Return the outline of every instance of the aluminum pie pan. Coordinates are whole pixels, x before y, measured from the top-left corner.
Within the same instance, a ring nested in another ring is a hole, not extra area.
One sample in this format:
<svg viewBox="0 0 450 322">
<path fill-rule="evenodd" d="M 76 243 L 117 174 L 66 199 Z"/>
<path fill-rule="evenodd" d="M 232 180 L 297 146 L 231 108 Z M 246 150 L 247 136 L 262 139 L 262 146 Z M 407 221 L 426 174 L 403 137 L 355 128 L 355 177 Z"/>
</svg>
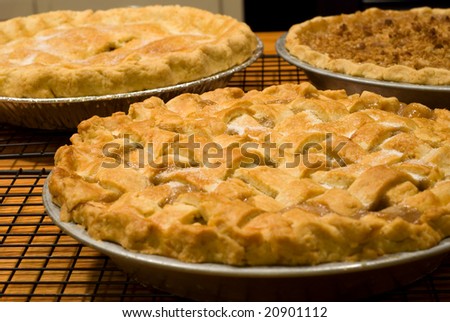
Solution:
<svg viewBox="0 0 450 322">
<path fill-rule="evenodd" d="M 60 208 L 52 202 L 52 197 L 48 188 L 48 179 L 44 183 L 42 196 L 45 209 L 55 225 L 68 235 L 85 245 L 93 248 L 107 256 L 123 271 L 143 285 L 153 287 L 175 295 L 195 300 L 210 301 L 326 301 L 357 300 L 364 299 L 410 284 L 436 269 L 450 252 L 450 238 L 443 239 L 437 246 L 429 249 L 383 256 L 377 259 L 359 262 L 330 263 L 313 266 L 280 266 L 238 267 L 221 264 L 202 263 L 198 264 L 182 262 L 176 259 L 161 256 L 138 253 L 130 251 L 117 244 L 91 238 L 83 227 L 74 223 L 60 221 Z"/>
<path fill-rule="evenodd" d="M 156 96 L 166 101 L 183 93 L 201 93 L 226 86 L 233 75 L 251 65 L 262 55 L 264 46 L 261 40 L 257 37 L 257 46 L 251 57 L 241 64 L 219 73 L 196 80 L 165 87 L 133 92 L 106 95 L 63 98 L 26 98 L 0 97 L 0 123 L 6 123 L 17 126 L 40 129 L 52 130 L 75 129 L 81 121 L 96 115 L 102 117 L 107 116 L 119 111 L 127 112 L 129 107 L 133 103 L 142 101 L 152 96 Z"/>
<path fill-rule="evenodd" d="M 276 40 L 276 50 L 279 56 L 291 64 L 298 67 L 303 70 L 313 85 L 320 89 L 345 89 L 348 94 L 360 93 L 363 91 L 370 91 L 386 97 L 397 97 L 401 102 L 408 103 L 416 102 L 421 103 L 431 108 L 450 108 L 450 86 L 437 86 L 412 84 L 378 80 L 360 77 L 352 76 L 315 67 L 300 60 L 289 53 L 285 46 L 285 39 L 287 34 L 285 33 Z"/>
</svg>

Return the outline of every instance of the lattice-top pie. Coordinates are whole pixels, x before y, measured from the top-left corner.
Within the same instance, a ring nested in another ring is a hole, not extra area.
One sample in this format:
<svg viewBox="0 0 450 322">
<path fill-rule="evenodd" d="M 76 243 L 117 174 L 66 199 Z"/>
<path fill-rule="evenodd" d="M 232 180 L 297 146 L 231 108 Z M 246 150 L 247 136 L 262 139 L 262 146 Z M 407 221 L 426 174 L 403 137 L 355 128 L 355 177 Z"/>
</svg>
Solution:
<svg viewBox="0 0 450 322">
<path fill-rule="evenodd" d="M 246 24 L 229 17 L 190 7 L 172 6 L 150 6 L 137 8 L 121 8 L 102 11 L 58 11 L 11 19 L 0 23 L 0 96 L 42 98 L 113 94 L 157 88 L 199 79 L 226 70 L 247 60 L 255 50 L 257 42 L 256 37 Z"/>
<path fill-rule="evenodd" d="M 384 10 L 373 8 L 352 14 L 314 18 L 310 20 L 292 26 L 287 33 L 285 45 L 290 54 L 313 66 L 339 73 L 381 80 L 428 85 L 450 85 L 450 9 L 435 9 L 424 7 L 407 10 Z"/>
<path fill-rule="evenodd" d="M 132 105 L 128 115 L 120 112 L 106 118 L 94 117 L 82 122 L 68 146 L 61 147 L 57 152 L 49 186 L 54 202 L 61 207 L 61 218 L 84 226 L 93 238 L 116 242 L 129 250 L 172 257 L 189 262 L 214 262 L 238 265 L 296 265 L 375 258 L 384 254 L 430 248 L 450 234 L 450 111 L 441 109 L 432 110 L 418 103 L 402 104 L 395 98 L 386 98 L 370 92 L 348 96 L 343 90 L 320 91 L 308 83 L 272 86 L 260 91 L 244 92 L 237 88 L 224 88 L 202 94 L 183 94 L 165 103 L 156 97 Z"/>
</svg>

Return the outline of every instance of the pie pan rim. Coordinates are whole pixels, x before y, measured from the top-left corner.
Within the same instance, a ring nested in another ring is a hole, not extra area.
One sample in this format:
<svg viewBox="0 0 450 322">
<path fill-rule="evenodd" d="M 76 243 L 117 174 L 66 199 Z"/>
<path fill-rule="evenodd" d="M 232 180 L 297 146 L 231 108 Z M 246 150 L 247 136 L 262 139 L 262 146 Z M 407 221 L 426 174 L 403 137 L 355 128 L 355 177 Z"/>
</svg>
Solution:
<svg viewBox="0 0 450 322">
<path fill-rule="evenodd" d="M 59 227 L 63 232 L 85 245 L 93 248 L 105 255 L 123 260 L 130 260 L 130 265 L 139 263 L 173 271 L 206 275 L 214 275 L 226 277 L 265 278 L 285 278 L 306 277 L 335 275 L 349 273 L 358 273 L 387 268 L 440 256 L 450 253 L 450 237 L 444 239 L 437 245 L 428 249 L 411 252 L 403 252 L 385 255 L 378 258 L 356 262 L 342 262 L 326 263 L 309 266 L 233 266 L 225 264 L 209 263 L 188 263 L 172 258 L 135 252 L 128 250 L 117 244 L 111 242 L 96 240 L 89 236 L 85 228 L 72 222 L 64 222 L 60 220 L 60 208 L 52 202 L 52 198 L 48 186 L 49 179 L 52 174 L 51 170 L 43 186 L 42 198 L 47 213 L 55 225 Z"/>
</svg>

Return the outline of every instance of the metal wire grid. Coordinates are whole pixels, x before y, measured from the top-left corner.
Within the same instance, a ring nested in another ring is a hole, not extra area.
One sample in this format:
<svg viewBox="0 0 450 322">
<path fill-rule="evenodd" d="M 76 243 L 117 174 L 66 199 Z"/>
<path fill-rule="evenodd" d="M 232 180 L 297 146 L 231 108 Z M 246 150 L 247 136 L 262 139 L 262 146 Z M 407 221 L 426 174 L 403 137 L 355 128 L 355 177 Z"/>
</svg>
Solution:
<svg viewBox="0 0 450 322">
<path fill-rule="evenodd" d="M 111 263 L 109 259 L 89 247 L 85 247 L 60 231 L 45 213 L 41 198 L 42 188 L 49 171 L 44 169 L 41 170 L 24 170 L 2 171 L 0 178 L 0 242 L 2 249 L 0 256 L 0 293 L 2 300 L 17 301 L 30 301 L 34 300 L 55 301 L 92 301 L 179 300 L 175 297 L 156 290 L 146 288 L 131 280 Z"/>
<path fill-rule="evenodd" d="M 235 74 L 228 84 L 228 86 L 240 87 L 245 91 L 254 90 L 252 89 L 261 90 L 272 85 L 288 83 L 299 83 L 303 81 L 307 81 L 306 75 L 298 68 L 285 61 L 276 55 L 264 55 L 253 64 L 241 72 Z"/>
<path fill-rule="evenodd" d="M 86 247 L 60 231 L 46 214 L 41 198 L 42 188 L 51 167 L 47 169 L 33 170 L 22 169 L 0 170 L 0 301 L 186 301 L 187 299 L 180 298 L 149 287 L 145 287 L 128 277 L 107 258 L 91 248 Z M 66 132 L 38 131 L 12 128 L 3 124 L 0 128 L 0 159 L 35 158 L 47 158 L 53 156 L 58 146 L 66 144 L 71 134 Z M 234 76 L 228 85 L 241 87 L 245 90 L 258 89 L 275 84 L 305 81 L 305 76 L 295 67 L 289 65 L 276 56 L 264 56 L 253 65 Z M 404 287 L 368 300 L 383 301 L 450 301 L 450 257 L 435 272 L 408 287 Z"/>
<path fill-rule="evenodd" d="M 68 142 L 68 140 L 70 133 L 65 131 L 52 131 L 21 129 L 14 128 L 4 124 L 0 124 L 0 159 L 46 157 L 53 156 L 58 147 Z"/>
</svg>

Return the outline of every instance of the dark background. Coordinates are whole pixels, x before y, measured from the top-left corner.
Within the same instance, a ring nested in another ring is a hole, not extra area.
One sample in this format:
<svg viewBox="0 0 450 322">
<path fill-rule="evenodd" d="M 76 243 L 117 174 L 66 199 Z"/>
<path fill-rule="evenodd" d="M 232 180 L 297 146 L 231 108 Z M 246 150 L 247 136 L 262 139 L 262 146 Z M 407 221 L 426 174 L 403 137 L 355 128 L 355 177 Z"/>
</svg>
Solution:
<svg viewBox="0 0 450 322">
<path fill-rule="evenodd" d="M 350 13 L 372 7 L 378 7 L 384 9 L 406 9 L 423 6 L 446 8 L 450 6 L 450 0 L 346 0 L 340 0 L 339 2 L 335 0 L 306 0 L 301 1 L 295 0 L 277 0 L 273 1 L 249 0 L 244 0 L 244 17 L 245 21 L 255 32 L 262 31 L 287 31 L 291 25 L 310 19 L 316 16 L 334 15 L 344 13 Z"/>
</svg>

